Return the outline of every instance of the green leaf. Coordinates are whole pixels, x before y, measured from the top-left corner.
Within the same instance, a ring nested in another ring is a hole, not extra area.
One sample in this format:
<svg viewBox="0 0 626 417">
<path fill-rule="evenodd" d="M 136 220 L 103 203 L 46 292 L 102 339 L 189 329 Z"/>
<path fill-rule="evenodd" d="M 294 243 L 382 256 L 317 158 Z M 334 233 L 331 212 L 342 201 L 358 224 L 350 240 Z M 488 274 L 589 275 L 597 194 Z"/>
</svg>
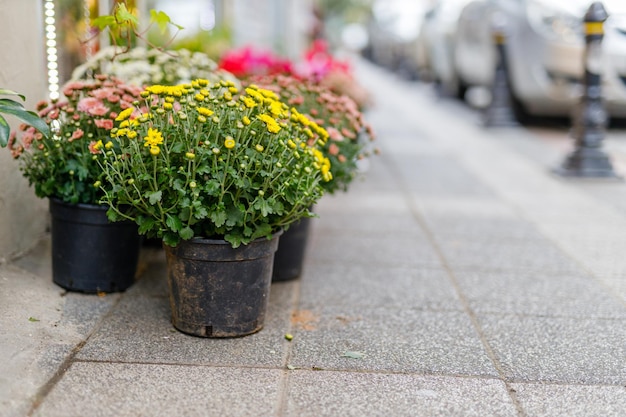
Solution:
<svg viewBox="0 0 626 417">
<path fill-rule="evenodd" d="M 20 103 L 10 99 L 2 98 L 4 99 L 0 99 L 0 114 L 8 114 L 13 115 L 27 124 L 32 126 L 39 131 L 47 138 L 50 134 L 50 130 L 48 125 L 34 112 L 26 110 Z M 0 138 L 0 146 L 5 147 L 8 140 L 8 134 Z M 6 120 L 2 117 L 2 129 L 5 129 Z M 6 136 L 6 140 L 2 139 Z"/>
<path fill-rule="evenodd" d="M 32 317 L 32 316 L 27 319 L 31 322 L 38 322 L 41 320 L 34 318 L 36 317 Z"/>
<path fill-rule="evenodd" d="M 192 229 L 191 228 L 187 226 L 182 229 L 179 234 L 182 239 L 188 240 L 194 237 L 194 233 Z"/>
<path fill-rule="evenodd" d="M 168 24 L 172 24 L 180 30 L 185 28 L 172 22 L 169 16 L 165 13 L 161 11 L 157 11 L 153 10 L 150 10 L 151 18 L 151 22 L 155 22 L 158 26 L 162 33 L 166 32 Z"/>
<path fill-rule="evenodd" d="M 162 196 L 162 192 L 163 191 L 159 190 L 152 193 L 146 193 L 146 197 L 148 197 L 151 205 L 155 205 L 156 203 L 161 201 Z"/>
<path fill-rule="evenodd" d="M 167 232 L 163 234 L 163 243 L 167 245 L 173 247 L 177 246 L 180 241 L 180 238 L 178 234 L 170 232 Z"/>
<path fill-rule="evenodd" d="M 272 232 L 272 228 L 269 224 L 265 223 L 256 227 L 256 228 L 252 234 L 251 239 L 252 240 L 262 237 L 266 236 L 270 236 Z"/>
<path fill-rule="evenodd" d="M 204 207 L 198 207 L 200 208 L 196 208 L 194 212 L 194 218 L 200 220 L 206 218 L 208 215 L 208 210 Z"/>
<path fill-rule="evenodd" d="M 239 247 L 242 244 L 243 238 L 240 234 L 236 233 L 231 233 L 225 235 L 224 239 L 230 243 L 231 243 L 232 247 L 235 248 Z"/>
<path fill-rule="evenodd" d="M 272 207 L 266 199 L 260 198 L 255 202 L 254 207 L 256 210 L 260 210 L 263 217 L 267 217 L 269 213 L 270 214 L 274 212 Z"/>
<path fill-rule="evenodd" d="M 125 25 L 128 25 L 131 29 L 137 26 L 139 22 L 136 16 L 130 12 L 129 12 L 124 3 L 118 3 L 115 13 L 115 17 L 117 21 Z"/>
<path fill-rule="evenodd" d="M 167 216 L 166 214 L 166 223 L 169 228 L 173 231 L 176 232 L 180 232 L 183 227 L 181 220 L 177 217 L 172 216 L 168 214 Z"/>
<path fill-rule="evenodd" d="M 222 210 L 218 210 L 220 211 L 215 211 L 211 213 L 210 217 L 211 219 L 214 223 L 216 227 L 221 227 L 226 222 L 227 218 L 227 213 Z"/>
<path fill-rule="evenodd" d="M 4 118 L 0 115 L 0 147 L 5 147 L 7 146 L 10 135 L 10 127 Z"/>
<path fill-rule="evenodd" d="M 180 179 L 175 179 L 173 183 L 173 189 L 179 191 L 183 191 L 184 189 L 184 182 Z"/>
<path fill-rule="evenodd" d="M 143 217 L 137 219 L 138 226 L 139 226 L 138 230 L 139 234 L 145 234 L 153 228 L 155 224 L 155 220 L 149 217 L 145 217 L 141 216 Z"/>
<path fill-rule="evenodd" d="M 110 15 L 104 15 L 93 19 L 91 19 L 91 25 L 96 27 L 101 31 L 102 31 L 108 27 L 113 27 L 117 24 L 114 16 Z"/>
<path fill-rule="evenodd" d="M 24 101 L 26 100 L 24 95 L 21 94 L 14 91 L 2 88 L 0 88 L 0 95 L 9 95 L 18 96 Z"/>
<path fill-rule="evenodd" d="M 227 214 L 227 220 L 226 225 L 230 227 L 234 226 L 243 221 L 244 212 L 245 208 L 240 208 L 236 206 L 233 206 L 228 209 Z"/>
</svg>

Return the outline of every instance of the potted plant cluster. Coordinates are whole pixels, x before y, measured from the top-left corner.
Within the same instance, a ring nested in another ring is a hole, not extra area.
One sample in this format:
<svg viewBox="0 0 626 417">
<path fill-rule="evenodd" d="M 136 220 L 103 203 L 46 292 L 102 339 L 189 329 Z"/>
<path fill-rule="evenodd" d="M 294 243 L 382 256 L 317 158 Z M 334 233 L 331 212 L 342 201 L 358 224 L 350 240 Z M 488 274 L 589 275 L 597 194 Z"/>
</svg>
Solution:
<svg viewBox="0 0 626 417">
<path fill-rule="evenodd" d="M 309 209 L 324 193 L 323 183 L 332 179 L 330 161 L 320 149 L 330 137 L 325 129 L 296 110 L 281 102 L 276 93 L 252 85 L 241 91 L 229 80 L 214 83 L 201 79 L 178 86 L 151 85 L 142 94 L 143 100 L 135 107 L 120 114 L 117 125 L 111 132 L 111 146 L 99 147 L 98 159 L 105 174 L 96 184 L 104 193 L 103 200 L 110 206 L 109 217 L 113 220 L 132 220 L 137 223 L 140 233 L 163 240 L 167 261 L 173 326 L 184 332 L 205 337 L 242 336 L 262 329 L 269 293 L 274 253 L 283 230 L 300 219 L 312 215 Z"/>
<path fill-rule="evenodd" d="M 100 147 L 106 147 L 116 118 L 123 113 L 139 98 L 140 88 L 126 85 L 115 78 L 100 76 L 92 80 L 69 83 L 64 87 L 62 99 L 51 102 L 40 102 L 37 107 L 40 117 L 52 132 L 47 136 L 36 129 L 42 130 L 30 120 L 20 126 L 19 134 L 12 132 L 8 145 L 22 172 L 34 188 L 36 196 L 49 199 L 52 222 L 52 269 L 53 281 L 65 289 L 90 293 L 122 291 L 133 284 L 138 257 L 140 240 L 136 225 L 130 222 L 116 223 L 109 222 L 106 215 L 107 207 L 99 203 L 103 195 L 102 191 L 93 185 L 103 175 L 95 155 Z"/>
</svg>

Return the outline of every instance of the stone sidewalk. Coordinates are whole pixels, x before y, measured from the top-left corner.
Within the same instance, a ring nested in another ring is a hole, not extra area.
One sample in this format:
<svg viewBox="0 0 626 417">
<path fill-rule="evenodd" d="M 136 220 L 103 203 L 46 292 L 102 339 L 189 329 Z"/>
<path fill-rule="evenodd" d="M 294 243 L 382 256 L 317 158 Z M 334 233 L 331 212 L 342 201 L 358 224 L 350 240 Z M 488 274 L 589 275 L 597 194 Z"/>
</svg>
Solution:
<svg viewBox="0 0 626 417">
<path fill-rule="evenodd" d="M 371 159 L 349 193 L 325 197 L 316 209 L 304 272 L 300 280 L 273 284 L 266 327 L 257 334 L 238 339 L 219 340 L 194 338 L 175 331 L 170 324 L 163 255 L 160 249 L 144 249 L 140 280 L 125 293 L 98 297 L 65 292 L 51 283 L 48 239 L 23 258 L 0 268 L 0 417 L 143 416 L 389 416 L 608 417 L 626 414 L 626 183 L 617 181 L 564 181 L 549 172 L 564 157 L 527 129 L 481 129 L 473 112 L 435 98 L 422 87 L 400 81 L 362 62 L 357 69 L 362 82 L 373 94 L 377 103 L 368 115 L 379 134 L 378 144 L 383 154 Z M 291 343 L 284 338 L 285 332 L 295 335 Z"/>
</svg>

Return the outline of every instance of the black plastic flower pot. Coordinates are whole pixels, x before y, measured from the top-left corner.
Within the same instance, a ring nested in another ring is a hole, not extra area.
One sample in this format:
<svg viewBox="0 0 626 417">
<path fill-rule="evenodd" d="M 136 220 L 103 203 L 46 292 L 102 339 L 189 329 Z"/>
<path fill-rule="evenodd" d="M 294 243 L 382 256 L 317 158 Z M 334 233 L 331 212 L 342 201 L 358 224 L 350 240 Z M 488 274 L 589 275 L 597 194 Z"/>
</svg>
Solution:
<svg viewBox="0 0 626 417">
<path fill-rule="evenodd" d="M 283 234 L 280 239 L 279 245 L 275 255 L 272 280 L 274 282 L 288 281 L 298 278 L 302 273 L 309 233 L 310 218 L 306 217 L 291 225 Z"/>
<path fill-rule="evenodd" d="M 187 241 L 183 241 L 176 247 L 164 245 L 167 261 L 167 270 L 173 326 L 180 331 L 194 336 L 215 338 L 243 336 L 257 332 L 263 328 L 269 297 L 274 257 L 278 245 L 280 233 L 276 233 L 271 240 L 261 238 L 235 249 L 225 240 L 202 239 L 198 238 Z"/>
<path fill-rule="evenodd" d="M 56 199 L 50 199 L 50 207 L 52 230 L 52 270 L 53 282 L 68 290 L 89 293 L 124 291 L 134 283 L 141 241 L 136 224 L 132 222 L 110 222 L 106 216 L 107 206 L 86 204 L 68 204 Z"/>
</svg>

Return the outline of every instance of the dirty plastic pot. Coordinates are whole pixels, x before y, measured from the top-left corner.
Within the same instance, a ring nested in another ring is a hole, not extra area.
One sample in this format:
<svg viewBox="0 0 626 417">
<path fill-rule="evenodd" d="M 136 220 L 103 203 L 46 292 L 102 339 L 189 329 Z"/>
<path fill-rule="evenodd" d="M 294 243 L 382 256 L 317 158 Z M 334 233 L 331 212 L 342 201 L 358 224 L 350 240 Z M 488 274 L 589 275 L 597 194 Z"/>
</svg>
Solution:
<svg viewBox="0 0 626 417">
<path fill-rule="evenodd" d="M 169 294 L 173 326 L 180 331 L 194 336 L 215 338 L 244 336 L 261 330 L 263 326 L 269 298 L 274 258 L 281 232 L 275 234 L 271 240 L 261 238 L 237 248 L 232 248 L 231 244 L 223 240 L 194 238 L 188 241 L 182 241 L 175 247 L 164 245 L 166 256 Z"/>
<path fill-rule="evenodd" d="M 103 292 L 107 293 L 124 291 L 134 283 L 141 241 L 136 224 L 128 221 L 118 222 L 110 222 L 105 214 L 109 206 L 86 204 L 68 204 L 52 197 L 49 201 L 51 217 L 52 259 L 52 274 L 54 283 L 68 290 L 89 293 Z"/>
<path fill-rule="evenodd" d="M 309 233 L 310 217 L 305 217 L 290 226 L 283 234 L 280 239 L 278 248 L 275 255 L 272 280 L 274 282 L 288 281 L 298 278 L 302 273 Z"/>
</svg>

